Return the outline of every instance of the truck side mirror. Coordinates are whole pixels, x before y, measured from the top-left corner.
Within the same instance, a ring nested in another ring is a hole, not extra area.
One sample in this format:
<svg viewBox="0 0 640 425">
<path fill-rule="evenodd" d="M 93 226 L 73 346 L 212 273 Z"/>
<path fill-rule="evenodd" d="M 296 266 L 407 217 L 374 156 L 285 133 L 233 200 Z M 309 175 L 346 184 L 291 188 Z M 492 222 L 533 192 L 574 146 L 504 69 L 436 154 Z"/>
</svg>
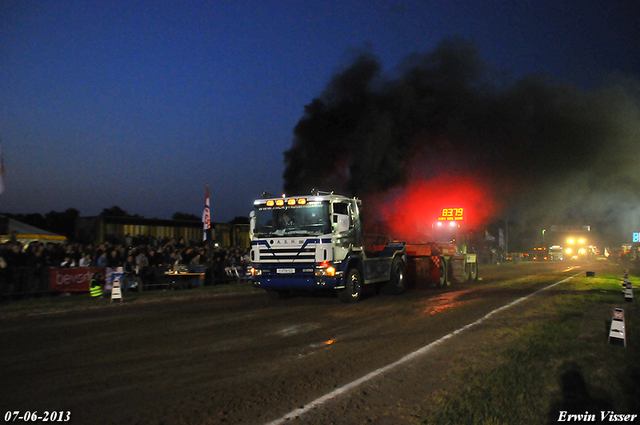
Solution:
<svg viewBox="0 0 640 425">
<path fill-rule="evenodd" d="M 249 233 L 250 239 L 253 239 L 253 237 L 255 229 L 256 219 L 256 215 L 255 211 L 251 211 L 250 214 L 249 219 L 250 217 L 250 235 Z"/>
<path fill-rule="evenodd" d="M 349 230 L 350 226 L 349 225 L 349 216 L 345 214 L 333 214 L 333 231 L 339 233 L 345 232 Z"/>
</svg>

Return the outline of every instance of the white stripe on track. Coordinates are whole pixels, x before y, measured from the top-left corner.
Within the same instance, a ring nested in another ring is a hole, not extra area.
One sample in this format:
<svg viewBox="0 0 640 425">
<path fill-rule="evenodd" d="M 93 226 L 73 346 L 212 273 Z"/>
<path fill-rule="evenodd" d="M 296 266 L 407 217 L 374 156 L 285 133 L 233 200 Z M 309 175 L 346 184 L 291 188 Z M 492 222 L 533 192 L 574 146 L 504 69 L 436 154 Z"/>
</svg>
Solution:
<svg viewBox="0 0 640 425">
<path fill-rule="evenodd" d="M 303 407 L 292 411 L 280 418 L 264 425 L 278 425 L 286 421 L 303 415 L 313 409 L 322 405 L 328 401 L 333 399 L 384 373 L 389 371 L 400 365 L 405 363 L 425 354 L 433 348 L 456 335 L 472 327 L 481 323 L 493 315 L 509 308 L 543 291 L 565 282 L 579 275 L 580 273 L 576 274 L 538 290 L 530 294 L 515 300 L 508 304 L 498 308 L 488 313 L 479 319 L 456 330 L 425 346 L 403 357 L 395 362 L 374 371 L 309 403 Z"/>
</svg>

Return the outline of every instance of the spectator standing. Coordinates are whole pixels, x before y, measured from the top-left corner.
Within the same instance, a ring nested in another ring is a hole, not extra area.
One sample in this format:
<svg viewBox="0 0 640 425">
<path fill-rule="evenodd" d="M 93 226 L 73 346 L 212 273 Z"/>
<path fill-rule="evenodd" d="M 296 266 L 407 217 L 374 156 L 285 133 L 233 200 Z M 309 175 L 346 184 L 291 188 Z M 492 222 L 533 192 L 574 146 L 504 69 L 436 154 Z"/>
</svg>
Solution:
<svg viewBox="0 0 640 425">
<path fill-rule="evenodd" d="M 10 268 L 23 267 L 27 265 L 27 259 L 25 255 L 22 250 L 22 245 L 18 242 L 12 242 L 10 249 L 5 256 L 5 260 Z"/>
<path fill-rule="evenodd" d="M 7 263 L 3 257 L 5 253 L 4 249 L 0 249 L 0 290 L 4 293 L 5 289 L 2 285 L 7 285 L 10 283 L 10 279 L 9 270 L 7 267 Z"/>
<path fill-rule="evenodd" d="M 104 280 L 101 274 L 97 273 L 94 273 L 91 278 L 90 285 L 90 293 L 92 298 L 97 298 L 102 297 L 102 288 L 104 284 Z"/>
<path fill-rule="evenodd" d="M 59 265 L 63 259 L 60 255 L 58 249 L 58 245 L 50 242 L 46 245 L 46 249 L 44 253 L 45 265 L 51 267 Z"/>
<path fill-rule="evenodd" d="M 121 258 L 117 249 L 113 249 L 109 254 L 108 259 L 108 267 L 114 268 L 123 266 L 123 262 Z"/>
<path fill-rule="evenodd" d="M 66 255 L 60 265 L 60 267 L 66 268 L 75 267 L 76 267 L 76 265 L 75 261 L 71 256 L 67 255 Z"/>
<path fill-rule="evenodd" d="M 160 268 L 164 266 L 165 262 L 165 255 L 161 246 L 158 246 L 158 247 L 155 253 L 153 263 L 154 261 L 155 266 Z"/>
<path fill-rule="evenodd" d="M 129 255 L 124 263 L 123 268 L 123 282 L 122 289 L 125 293 L 128 290 L 132 283 L 137 281 L 136 270 L 135 262 L 134 261 L 133 256 Z"/>
<path fill-rule="evenodd" d="M 141 251 L 139 255 L 136 258 L 136 265 L 138 272 L 138 276 L 141 280 L 139 290 L 141 292 L 145 285 L 149 285 L 152 280 L 152 275 L 151 270 L 148 259 L 144 252 Z"/>
<path fill-rule="evenodd" d="M 202 255 L 198 254 L 191 259 L 189 263 L 191 265 L 200 265 L 201 263 L 201 256 Z"/>
<path fill-rule="evenodd" d="M 79 263 L 79 267 L 91 267 L 92 263 L 91 256 L 91 254 L 87 253 L 80 259 Z"/>
<path fill-rule="evenodd" d="M 107 257 L 107 252 L 105 251 L 103 252 L 102 252 L 98 258 L 97 262 L 97 266 L 100 267 L 108 267 L 109 265 L 109 261 Z"/>
</svg>

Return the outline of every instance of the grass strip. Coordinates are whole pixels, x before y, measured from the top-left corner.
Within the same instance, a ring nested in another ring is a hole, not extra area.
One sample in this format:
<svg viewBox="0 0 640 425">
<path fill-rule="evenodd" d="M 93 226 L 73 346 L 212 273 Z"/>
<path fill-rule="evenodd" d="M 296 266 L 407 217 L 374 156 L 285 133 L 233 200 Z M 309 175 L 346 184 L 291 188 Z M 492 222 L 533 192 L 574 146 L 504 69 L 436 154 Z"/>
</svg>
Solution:
<svg viewBox="0 0 640 425">
<path fill-rule="evenodd" d="M 602 411 L 612 410 L 616 413 L 640 413 L 640 367 L 637 358 L 640 345 L 640 310 L 635 303 L 625 303 L 620 276 L 607 276 L 596 278 L 579 277 L 542 293 L 540 298 L 529 305 L 526 313 L 520 310 L 507 313 L 514 318 L 526 314 L 528 321 L 504 320 L 507 326 L 518 322 L 517 327 L 508 331 L 511 336 L 508 346 L 493 347 L 491 355 L 499 357 L 498 366 L 488 369 L 474 363 L 472 352 L 469 357 L 469 363 L 457 377 L 459 391 L 439 394 L 437 399 L 439 406 L 433 406 L 425 424 L 533 424 L 556 423 L 562 411 L 594 414 L 598 422 Z M 625 308 L 627 348 L 609 344 L 607 340 L 613 311 L 617 307 Z M 495 334 L 504 334 L 504 330 L 494 330 Z"/>
</svg>

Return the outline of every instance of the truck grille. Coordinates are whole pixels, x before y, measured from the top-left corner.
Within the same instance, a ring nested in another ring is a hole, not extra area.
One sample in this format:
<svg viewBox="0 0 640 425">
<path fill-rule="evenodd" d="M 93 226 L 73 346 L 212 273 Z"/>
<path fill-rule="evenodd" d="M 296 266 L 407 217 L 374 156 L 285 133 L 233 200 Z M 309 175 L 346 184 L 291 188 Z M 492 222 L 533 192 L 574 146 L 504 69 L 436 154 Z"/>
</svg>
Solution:
<svg viewBox="0 0 640 425">
<path fill-rule="evenodd" d="M 313 263 L 315 260 L 315 248 L 283 248 L 260 246 L 259 254 L 260 256 L 259 263 Z"/>
</svg>

